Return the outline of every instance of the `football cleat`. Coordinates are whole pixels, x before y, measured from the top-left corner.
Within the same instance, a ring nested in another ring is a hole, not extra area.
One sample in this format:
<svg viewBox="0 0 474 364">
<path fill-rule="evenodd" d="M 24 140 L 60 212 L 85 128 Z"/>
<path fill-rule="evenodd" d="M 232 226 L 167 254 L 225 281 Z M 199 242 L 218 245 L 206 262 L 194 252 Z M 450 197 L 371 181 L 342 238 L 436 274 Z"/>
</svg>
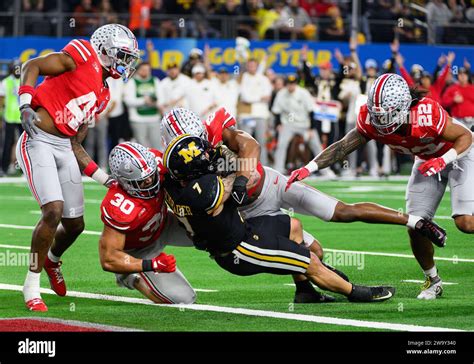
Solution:
<svg viewBox="0 0 474 364">
<path fill-rule="evenodd" d="M 311 292 L 296 292 L 295 295 L 294 299 L 294 303 L 300 304 L 315 303 L 331 303 L 335 301 L 335 298 L 331 296 L 321 293 L 315 290 Z"/>
<path fill-rule="evenodd" d="M 62 262 L 60 260 L 58 263 L 52 262 L 47 256 L 46 258 L 44 268 L 48 276 L 50 282 L 51 288 L 57 295 L 62 296 L 66 296 L 66 287 L 65 283 L 61 269 Z"/>
<path fill-rule="evenodd" d="M 389 299 L 393 297 L 395 293 L 395 288 L 390 286 L 377 286 L 373 287 L 353 285 L 352 291 L 350 295 L 348 296 L 348 300 L 352 302 L 381 302 Z"/>
<path fill-rule="evenodd" d="M 418 299 L 425 300 L 431 300 L 436 299 L 436 298 L 441 296 L 443 292 L 442 281 L 439 276 L 433 277 L 435 278 L 427 277 L 425 279 L 425 283 L 421 286 L 422 291 L 420 293 L 417 297 Z"/>
<path fill-rule="evenodd" d="M 47 312 L 48 310 L 47 306 L 41 298 L 35 298 L 30 300 L 25 303 L 28 310 L 32 311 L 43 312 Z"/>
<path fill-rule="evenodd" d="M 437 246 L 443 248 L 446 244 L 446 240 L 447 238 L 446 231 L 438 225 L 432 221 L 424 219 L 422 219 L 417 222 L 415 226 L 415 230 L 419 232 L 422 235 L 428 238 L 431 242 Z"/>
</svg>

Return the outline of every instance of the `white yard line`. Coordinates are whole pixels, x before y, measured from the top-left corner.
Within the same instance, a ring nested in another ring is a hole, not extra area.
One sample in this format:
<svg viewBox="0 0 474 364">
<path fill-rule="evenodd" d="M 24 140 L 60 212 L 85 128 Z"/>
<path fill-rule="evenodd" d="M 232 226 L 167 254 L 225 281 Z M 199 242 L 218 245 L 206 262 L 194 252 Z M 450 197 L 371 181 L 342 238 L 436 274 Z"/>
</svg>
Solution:
<svg viewBox="0 0 474 364">
<path fill-rule="evenodd" d="M 0 224 L 0 228 L 12 229 L 27 230 L 34 230 L 35 227 L 33 226 L 16 225 L 10 224 Z M 82 233 L 82 234 L 89 235 L 101 235 L 101 232 L 95 231 L 84 230 Z"/>
<path fill-rule="evenodd" d="M 401 282 L 410 283 L 422 284 L 426 282 L 422 280 L 416 280 L 408 279 L 406 280 L 401 280 Z M 443 285 L 458 285 L 458 283 L 452 282 L 450 282 L 442 281 Z"/>
<path fill-rule="evenodd" d="M 414 255 L 408 254 L 385 253 L 379 252 L 361 251 L 345 250 L 325 248 L 324 251 L 333 252 L 339 252 L 353 254 L 359 254 L 375 256 L 380 256 L 393 257 L 404 258 L 415 259 Z M 462 258 L 452 257 L 454 258 L 440 257 L 435 257 L 436 260 L 450 261 L 455 262 L 465 262 L 474 263 L 474 259 Z"/>
<path fill-rule="evenodd" d="M 465 331 L 457 329 L 441 327 L 424 326 L 383 322 L 348 319 L 303 314 L 299 314 L 260 310 L 196 304 L 188 305 L 157 305 L 146 299 L 138 298 L 109 295 L 72 291 L 68 291 L 68 297 L 74 297 L 100 300 L 147 305 L 154 305 L 167 308 L 225 313 L 249 316 L 282 319 L 332 325 L 358 327 L 372 329 L 376 329 L 400 331 L 420 331 L 424 332 L 431 331 Z M 22 291 L 22 286 L 6 284 L 0 284 L 0 289 L 14 291 Z M 54 292 L 48 289 L 41 289 L 41 293 L 54 294 Z"/>
</svg>

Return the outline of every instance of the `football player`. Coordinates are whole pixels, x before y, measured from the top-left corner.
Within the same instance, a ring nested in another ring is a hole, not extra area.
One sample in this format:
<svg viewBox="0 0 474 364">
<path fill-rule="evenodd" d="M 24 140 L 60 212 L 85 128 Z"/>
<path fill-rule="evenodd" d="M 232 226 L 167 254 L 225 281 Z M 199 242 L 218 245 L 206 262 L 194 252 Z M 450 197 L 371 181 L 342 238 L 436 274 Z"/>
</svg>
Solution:
<svg viewBox="0 0 474 364">
<path fill-rule="evenodd" d="M 241 206 L 240 210 L 244 217 L 249 218 L 265 215 L 282 214 L 281 209 L 292 209 L 294 212 L 317 217 L 325 221 L 340 222 L 348 222 L 361 221 L 369 223 L 381 223 L 406 225 L 415 229 L 438 245 L 443 246 L 445 239 L 445 232 L 437 225 L 414 215 L 401 214 L 397 211 L 376 204 L 364 202 L 363 203 L 347 204 L 304 184 L 295 185 L 292 189 L 286 190 L 287 177 L 269 167 L 263 167 L 259 161 L 260 147 L 256 140 L 246 133 L 235 128 L 237 120 L 224 108 L 220 108 L 203 123 L 197 115 L 189 110 L 180 108 L 171 110 L 162 118 L 162 134 L 165 144 L 175 137 L 184 133 L 202 137 L 215 147 L 223 144 L 236 154 L 241 161 L 256 161 L 256 163 L 237 163 L 236 177 L 232 191 L 232 198 Z M 321 297 L 314 291 L 306 278 L 300 275 L 294 278 L 296 286 L 295 302 L 303 303 L 310 302 L 327 301 L 327 297 Z M 304 231 L 304 244 L 322 260 L 323 256 L 323 250 L 317 240 L 309 232 Z"/>
<path fill-rule="evenodd" d="M 108 77 L 128 79 L 132 75 L 139 56 L 136 38 L 129 29 L 117 24 L 109 24 L 98 28 L 93 34 L 90 41 L 75 39 L 70 42 L 60 51 L 29 60 L 22 67 L 19 95 L 22 125 L 25 131 L 21 136 L 17 145 L 16 154 L 20 166 L 27 178 L 30 190 L 40 206 L 42 214 L 32 236 L 31 253 L 37 254 L 37 266 L 30 265 L 24 285 L 23 292 L 27 308 L 34 311 L 48 311 L 40 294 L 40 274 L 44 266 L 49 277 L 52 289 L 60 296 L 66 295 L 66 286 L 60 268 L 60 257 L 84 229 L 84 204 L 81 171 L 101 184 L 109 185 L 112 179 L 92 161 L 80 144 L 87 132 L 88 125 L 106 106 L 110 97 L 107 81 Z M 36 87 L 38 76 L 46 76 L 43 82 Z"/>
<path fill-rule="evenodd" d="M 118 183 L 110 187 L 101 205 L 101 216 L 104 226 L 99 245 L 99 254 L 102 267 L 105 271 L 114 272 L 119 285 L 132 289 L 136 289 L 155 303 L 194 303 L 196 296 L 195 292 L 181 272 L 176 267 L 175 257 L 162 253 L 166 245 L 194 246 L 184 229 L 179 227 L 177 218 L 173 214 L 169 213 L 163 198 L 164 194 L 160 187 L 164 177 L 161 152 L 146 148 L 139 144 L 127 142 L 115 146 L 109 155 L 109 165 L 112 176 Z"/>
<path fill-rule="evenodd" d="M 293 172 L 288 182 L 288 186 L 307 177 L 316 170 L 325 168 L 346 156 L 372 139 L 385 143 L 395 151 L 415 155 L 415 161 L 406 191 L 406 209 L 409 214 L 424 217 L 425 221 L 433 218 L 448 184 L 451 190 L 451 199 L 452 215 L 457 229 L 471 235 L 474 231 L 474 152 L 471 148 L 473 141 L 472 132 L 459 122 L 449 116 L 439 103 L 422 95 L 415 90 L 410 90 L 405 80 L 396 74 L 384 74 L 375 81 L 369 93 L 367 104 L 362 106 L 359 113 L 356 127 L 341 140 L 331 145 L 306 166 Z M 418 299 L 434 299 L 442 294 L 442 284 L 434 260 L 434 249 L 428 238 L 419 233 L 418 223 L 407 228 L 413 253 L 425 274 L 425 281 Z"/>
<path fill-rule="evenodd" d="M 318 257 L 303 245 L 303 231 L 300 221 L 287 215 L 261 216 L 245 220 L 237 210 L 238 203 L 230 197 L 235 175 L 231 175 L 223 179 L 212 171 L 213 151 L 208 141 L 185 133 L 172 140 L 165 150 L 163 162 L 169 173 L 165 178 L 165 201 L 186 228 L 199 248 L 208 251 L 219 266 L 233 274 L 243 276 L 265 273 L 284 275 L 299 273 L 304 275 L 321 288 L 344 295 L 352 302 L 371 302 L 387 300 L 393 296 L 395 288 L 387 286 L 369 287 L 352 284 L 322 264 Z"/>
</svg>

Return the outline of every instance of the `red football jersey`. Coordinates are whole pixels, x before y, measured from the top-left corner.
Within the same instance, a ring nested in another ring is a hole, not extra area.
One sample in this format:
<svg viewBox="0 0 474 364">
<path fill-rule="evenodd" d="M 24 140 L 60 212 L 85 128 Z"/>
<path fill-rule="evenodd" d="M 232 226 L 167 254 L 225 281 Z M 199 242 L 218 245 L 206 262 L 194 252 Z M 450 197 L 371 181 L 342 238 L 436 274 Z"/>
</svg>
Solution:
<svg viewBox="0 0 474 364">
<path fill-rule="evenodd" d="M 224 129 L 232 127 L 236 125 L 236 121 L 232 114 L 228 112 L 225 107 L 221 107 L 216 111 L 208 116 L 205 122 L 206 127 L 208 135 L 208 140 L 214 148 L 222 141 L 222 134 Z M 248 190 L 248 195 L 252 196 L 255 191 L 262 181 L 263 172 L 263 168 L 262 164 L 258 161 L 257 167 L 257 171 L 260 175 L 260 178 L 253 187 Z"/>
<path fill-rule="evenodd" d="M 361 107 L 357 121 L 357 130 L 368 139 L 373 139 L 388 145 L 392 149 L 398 152 L 406 154 L 411 154 L 425 160 L 442 156 L 445 153 L 453 146 L 454 143 L 444 140 L 441 136 L 445 129 L 447 124 L 448 113 L 435 101 L 426 97 L 410 109 L 409 122 L 409 127 L 407 135 L 396 133 L 385 135 L 379 133 L 375 127 L 371 125 L 368 111 L 366 103 Z"/>
<path fill-rule="evenodd" d="M 98 58 L 90 43 L 85 40 L 74 39 L 61 50 L 73 58 L 77 69 L 55 76 L 47 76 L 41 84 L 36 88 L 32 101 L 32 108 L 36 110 L 40 107 L 44 108 L 54 121 L 56 128 L 63 134 L 69 137 L 75 135 L 81 125 L 92 120 L 95 116 L 105 109 L 110 98 L 109 89 L 102 79 L 103 71 Z"/>
<path fill-rule="evenodd" d="M 163 200 L 164 196 L 164 192 L 161 188 L 157 196 L 151 199 L 141 199 L 130 195 L 118 185 L 109 189 L 101 204 L 101 218 L 104 224 L 126 235 L 125 249 L 139 248 L 143 248 L 153 243 L 158 239 L 166 224 L 167 212 L 167 207 Z M 156 155 L 160 176 L 160 184 L 164 179 L 164 169 L 162 163 L 162 155 L 160 151 L 150 149 Z"/>
</svg>

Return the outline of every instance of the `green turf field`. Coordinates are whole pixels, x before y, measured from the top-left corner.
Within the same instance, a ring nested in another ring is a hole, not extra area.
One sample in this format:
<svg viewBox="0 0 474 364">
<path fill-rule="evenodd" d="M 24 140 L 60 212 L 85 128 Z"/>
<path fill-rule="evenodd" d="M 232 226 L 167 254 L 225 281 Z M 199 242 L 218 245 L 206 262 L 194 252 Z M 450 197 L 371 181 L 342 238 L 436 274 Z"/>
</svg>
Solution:
<svg viewBox="0 0 474 364">
<path fill-rule="evenodd" d="M 145 330 L 163 331 L 327 331 L 413 329 L 428 327 L 474 330 L 474 237 L 458 232 L 451 219 L 449 195 L 445 197 L 437 213 L 439 223 L 448 230 L 448 247 L 436 251 L 438 257 L 448 258 L 437 263 L 442 277 L 450 285 L 445 285 L 443 298 L 433 301 L 420 301 L 416 299 L 420 283 L 404 281 L 424 279 L 420 269 L 411 255 L 405 228 L 396 226 L 369 225 L 361 223 L 345 224 L 325 223 L 310 217 L 302 217 L 304 227 L 318 238 L 326 249 L 327 259 L 349 275 L 353 282 L 370 285 L 383 283 L 396 286 L 397 294 L 391 301 L 375 304 L 352 304 L 339 295 L 336 303 L 319 305 L 292 305 L 294 291 L 291 277 L 264 275 L 245 278 L 233 276 L 219 268 L 204 252 L 189 248 L 169 248 L 166 252 L 175 254 L 179 267 L 196 289 L 211 291 L 198 291 L 197 305 L 190 308 L 165 307 L 146 304 L 141 300 L 134 303 L 110 301 L 98 294 L 124 297 L 142 298 L 137 292 L 117 287 L 113 275 L 102 271 L 98 257 L 98 234 L 103 226 L 99 216 L 99 205 L 106 189 L 92 183 L 86 183 L 86 224 L 87 234 L 83 234 L 63 257 L 63 271 L 68 288 L 74 296 L 59 297 L 49 294 L 42 294 L 50 310 L 46 314 L 30 313 L 24 308 L 22 294 L 11 285 L 22 285 L 27 267 L 14 265 L 4 259 L 29 251 L 20 248 L 29 246 L 31 231 L 27 227 L 33 227 L 38 219 L 38 207 L 24 183 L 1 183 L 0 188 L 0 278 L 0 318 L 42 316 L 84 321 Z M 372 201 L 397 209 L 404 208 L 405 181 L 362 182 L 334 181 L 313 183 L 315 187 L 347 202 Z M 344 254 L 330 249 L 382 253 L 377 255 Z M 95 294 L 94 298 L 77 297 L 78 292 Z M 47 277 L 43 274 L 42 287 L 49 288 Z M 394 326 L 398 324 L 415 326 Z"/>
</svg>

